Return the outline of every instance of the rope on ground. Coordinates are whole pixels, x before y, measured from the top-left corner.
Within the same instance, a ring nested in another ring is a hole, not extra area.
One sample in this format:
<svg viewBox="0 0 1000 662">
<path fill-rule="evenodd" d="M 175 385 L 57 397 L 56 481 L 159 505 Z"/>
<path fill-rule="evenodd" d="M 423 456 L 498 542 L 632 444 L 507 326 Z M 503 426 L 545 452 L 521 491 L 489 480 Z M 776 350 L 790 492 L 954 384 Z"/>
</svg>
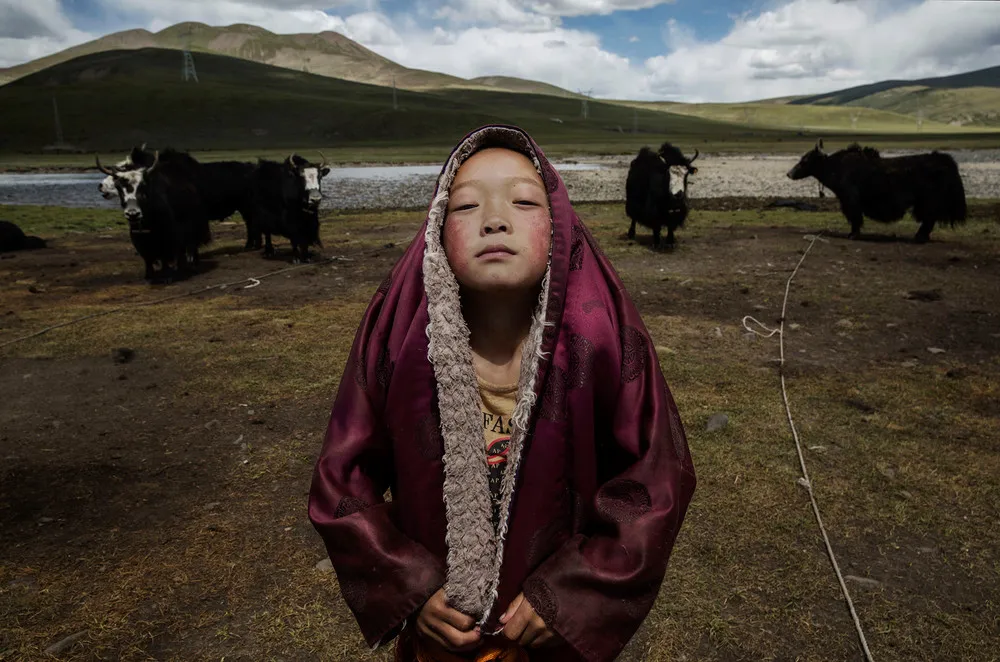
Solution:
<svg viewBox="0 0 1000 662">
<path fill-rule="evenodd" d="M 811 241 L 786 283 L 783 306 L 778 328 L 771 330 L 751 316 L 745 316 L 742 321 L 745 329 L 761 337 L 769 338 L 777 334 L 779 338 L 780 356 L 779 368 L 782 394 L 788 420 L 794 439 L 802 473 L 802 477 L 797 482 L 808 492 L 814 514 L 822 535 L 830 561 L 834 569 L 843 594 L 849 608 L 866 660 L 872 662 L 873 658 L 851 596 L 844 579 L 822 519 L 804 457 L 802 446 L 792 415 L 787 391 L 784 368 L 785 364 L 784 327 L 791 283 L 807 256 L 822 233 L 811 237 Z M 765 335 L 750 326 L 747 321 L 751 321 L 769 333 Z"/>
<path fill-rule="evenodd" d="M 183 298 L 198 295 L 214 290 L 222 290 L 248 282 L 252 283 L 241 289 L 249 289 L 260 285 L 261 280 L 300 269 L 312 267 L 320 267 L 335 261 L 352 261 L 358 257 L 367 257 L 383 251 L 387 247 L 382 247 L 354 257 L 334 256 L 318 262 L 305 263 L 282 269 L 262 275 L 248 277 L 233 282 L 213 285 L 151 301 L 127 304 L 116 308 L 84 316 L 44 328 L 36 332 L 0 343 L 0 349 L 18 343 L 41 336 L 54 330 L 86 321 L 92 319 L 134 309 L 156 305 Z"/>
</svg>

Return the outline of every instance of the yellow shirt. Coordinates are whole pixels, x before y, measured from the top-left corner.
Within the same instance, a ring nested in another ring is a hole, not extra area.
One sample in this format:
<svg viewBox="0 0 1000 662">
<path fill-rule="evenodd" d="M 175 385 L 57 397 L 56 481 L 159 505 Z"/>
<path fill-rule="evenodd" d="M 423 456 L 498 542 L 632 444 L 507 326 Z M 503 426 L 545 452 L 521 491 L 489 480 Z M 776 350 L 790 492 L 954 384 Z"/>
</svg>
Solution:
<svg viewBox="0 0 1000 662">
<path fill-rule="evenodd" d="M 492 384 L 477 377 L 480 391 L 485 445 L 489 470 L 489 481 L 493 505 L 492 517 L 494 528 L 499 527 L 501 492 L 501 486 L 506 463 L 512 427 L 510 419 L 516 404 L 517 384 L 506 386 Z"/>
</svg>

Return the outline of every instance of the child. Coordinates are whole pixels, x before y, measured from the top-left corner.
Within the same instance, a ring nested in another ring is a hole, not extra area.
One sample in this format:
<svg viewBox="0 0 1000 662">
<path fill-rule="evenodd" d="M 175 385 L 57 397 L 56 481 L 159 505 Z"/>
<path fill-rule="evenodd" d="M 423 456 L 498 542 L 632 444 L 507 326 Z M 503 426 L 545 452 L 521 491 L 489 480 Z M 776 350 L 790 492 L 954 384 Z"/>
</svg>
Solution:
<svg viewBox="0 0 1000 662">
<path fill-rule="evenodd" d="M 501 660 L 613 660 L 648 613 L 660 589 L 668 558 L 696 483 L 681 422 L 645 327 L 614 270 L 574 212 L 561 179 L 532 140 L 519 128 L 489 125 L 466 136 L 445 164 L 423 228 L 374 296 L 357 332 L 313 479 L 308 515 L 324 540 L 345 598 L 370 645 L 379 646 L 399 635 L 395 654 L 398 661 Z"/>
</svg>

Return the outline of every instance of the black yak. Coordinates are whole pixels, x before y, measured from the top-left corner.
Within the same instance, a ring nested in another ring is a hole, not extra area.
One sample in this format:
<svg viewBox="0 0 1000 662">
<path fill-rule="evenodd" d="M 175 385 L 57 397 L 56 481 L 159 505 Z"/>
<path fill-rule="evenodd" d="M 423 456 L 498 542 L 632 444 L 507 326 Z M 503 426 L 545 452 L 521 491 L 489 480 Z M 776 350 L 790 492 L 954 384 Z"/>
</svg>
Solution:
<svg viewBox="0 0 1000 662">
<path fill-rule="evenodd" d="M 843 213 L 851 225 L 850 238 L 859 237 L 865 215 L 878 222 L 890 223 L 900 220 L 910 208 L 920 227 L 914 240 L 919 243 L 927 242 L 936 223 L 946 222 L 952 225 L 966 220 L 966 201 L 963 183 L 956 163 L 950 155 L 938 152 L 890 158 L 883 158 L 876 149 L 855 144 L 832 154 L 825 154 L 821 139 L 814 149 L 807 152 L 786 175 L 794 181 L 812 176 L 837 196 Z"/>
<path fill-rule="evenodd" d="M 46 241 L 36 236 L 26 235 L 18 225 L 8 221 L 0 221 L 0 252 L 5 252 L 36 249 L 46 247 Z"/>
<path fill-rule="evenodd" d="M 244 220 L 247 234 L 244 250 L 261 249 L 260 232 L 252 227 L 251 222 L 253 197 L 252 186 L 252 175 L 255 167 L 252 163 L 237 161 L 200 162 L 185 152 L 205 211 L 210 221 L 224 220 L 238 211 Z M 121 171 L 149 166 L 152 162 L 153 152 L 146 150 L 145 143 L 142 147 L 134 148 L 125 161 L 111 169 Z M 107 177 L 101 184 L 102 195 L 107 188 L 107 183 L 112 177 Z"/>
<path fill-rule="evenodd" d="M 199 261 L 198 247 L 212 241 L 207 217 L 194 178 L 197 163 L 184 153 L 167 149 L 162 155 L 156 151 L 152 164 L 133 170 L 118 171 L 103 167 L 98 157 L 96 166 L 107 175 L 112 176 L 129 229 L 131 242 L 145 262 L 145 278 L 150 281 L 162 278 L 168 281 L 176 274 L 186 271 L 189 261 L 196 267 Z M 161 268 L 158 275 L 154 268 L 157 261 Z"/>
<path fill-rule="evenodd" d="M 251 176 L 253 197 L 251 226 L 258 232 L 263 232 L 265 236 L 265 255 L 274 255 L 271 234 L 287 237 L 291 241 L 294 262 L 308 262 L 310 258 L 309 245 L 321 245 L 318 214 L 321 197 L 321 181 L 330 171 L 325 160 L 318 166 L 293 153 L 282 162 L 260 160 Z"/>
<path fill-rule="evenodd" d="M 678 149 L 669 143 L 664 143 L 656 154 L 649 147 L 643 147 L 631 163 L 626 182 L 626 213 L 631 221 L 628 237 L 633 240 L 637 223 L 652 229 L 654 246 L 660 246 L 660 230 L 664 226 L 668 228 L 667 245 L 672 246 L 675 242 L 674 231 L 684 225 L 688 212 L 687 199 L 688 176 L 698 171 L 692 164 L 698 156 L 698 151 L 689 159 Z"/>
</svg>

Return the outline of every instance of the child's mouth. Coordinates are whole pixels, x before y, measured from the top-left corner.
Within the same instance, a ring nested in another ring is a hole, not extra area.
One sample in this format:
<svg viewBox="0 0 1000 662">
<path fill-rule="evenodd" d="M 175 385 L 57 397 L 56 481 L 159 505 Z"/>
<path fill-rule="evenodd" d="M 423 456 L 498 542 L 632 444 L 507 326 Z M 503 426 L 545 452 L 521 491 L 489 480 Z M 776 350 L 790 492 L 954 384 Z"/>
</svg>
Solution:
<svg viewBox="0 0 1000 662">
<path fill-rule="evenodd" d="M 495 245 L 493 246 L 489 246 L 477 253 L 476 257 L 490 258 L 494 258 L 512 255 L 515 255 L 514 251 L 507 247 L 502 245 Z"/>
</svg>

